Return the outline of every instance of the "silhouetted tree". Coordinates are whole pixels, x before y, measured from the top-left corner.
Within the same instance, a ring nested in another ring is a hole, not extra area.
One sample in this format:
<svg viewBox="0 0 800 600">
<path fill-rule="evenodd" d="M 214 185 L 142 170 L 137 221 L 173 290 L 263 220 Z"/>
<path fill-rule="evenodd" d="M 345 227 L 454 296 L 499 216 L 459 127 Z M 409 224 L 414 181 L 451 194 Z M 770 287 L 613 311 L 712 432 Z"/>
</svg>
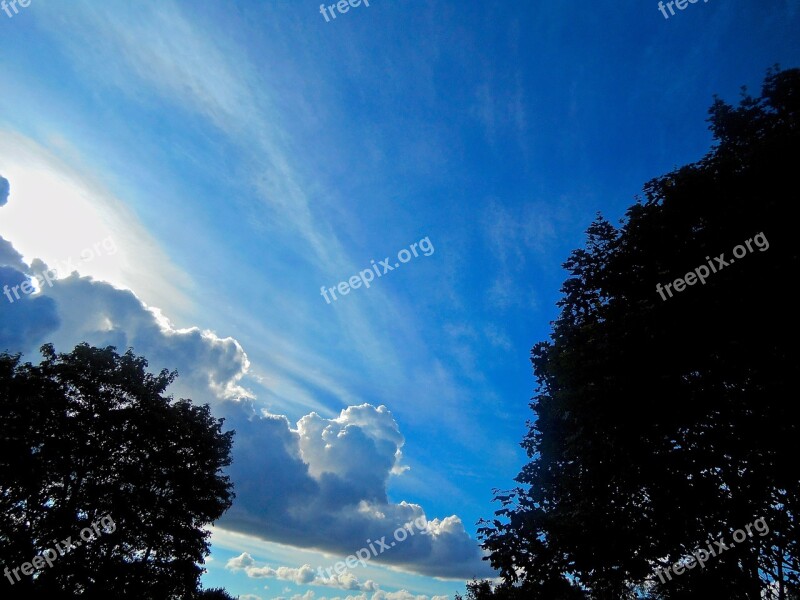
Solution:
<svg viewBox="0 0 800 600">
<path fill-rule="evenodd" d="M 535 344 L 532 361 L 539 387 L 531 406 L 536 416 L 522 444 L 531 460 L 516 478 L 521 487 L 495 494 L 501 510 L 479 530 L 503 581 L 496 589 L 473 587 L 473 598 L 527 598 L 553 600 L 573 598 L 577 583 L 583 598 L 617 600 L 640 597 L 667 599 L 712 598 L 760 600 L 768 585 L 773 598 L 789 598 L 798 590 L 798 511 L 800 507 L 800 414 L 795 406 L 800 365 L 795 284 L 798 271 L 798 159 L 800 155 L 800 70 L 769 71 L 760 98 L 744 95 L 737 108 L 715 99 L 709 119 L 716 144 L 704 159 L 647 183 L 644 199 L 631 207 L 619 228 L 599 216 L 589 229 L 587 247 L 574 251 L 564 267 L 569 271 L 550 341 Z M 763 516 L 770 528 L 769 536 L 754 536 L 662 585 L 654 569 L 672 563 Z M 720 269 L 681 291 L 662 295 L 655 289 L 709 263 Z M 732 249 L 748 240 L 753 249 L 733 261 Z M 761 232 L 766 243 L 757 248 L 753 237 Z M 723 253 L 727 267 L 714 260 Z"/>
<path fill-rule="evenodd" d="M 494 586 L 487 580 L 480 581 L 474 580 L 467 584 L 467 595 L 463 598 L 459 593 L 455 594 L 455 600 L 486 600 L 498 598 L 505 600 L 528 600 L 531 596 L 527 585 L 511 585 L 504 583 Z M 580 588 L 561 579 L 554 577 L 549 580 L 538 593 L 545 595 L 541 596 L 555 600 L 581 600 L 586 597 Z"/>
<path fill-rule="evenodd" d="M 147 361 L 129 351 L 119 356 L 112 347 L 101 349 L 82 344 L 68 354 L 56 354 L 51 344 L 42 347 L 43 360 L 40 365 L 21 364 L 19 355 L 0 354 L 0 564 L 12 574 L 0 577 L 0 597 L 9 597 L 171 599 L 196 597 L 203 561 L 209 550 L 207 525 L 219 518 L 232 502 L 232 484 L 220 470 L 229 464 L 233 432 L 221 432 L 222 420 L 213 419 L 208 406 L 194 406 L 190 401 L 161 395 L 178 374 L 164 371 L 157 375 L 146 372 Z M 18 570 L 19 582 L 12 570 L 70 538 L 76 546 L 30 575 Z M 81 530 L 106 517 L 115 524 L 89 541 L 81 541 Z"/>
<path fill-rule="evenodd" d="M 229 594 L 222 588 L 211 588 L 213 589 L 203 590 L 198 595 L 199 600 L 235 600 L 235 598 Z"/>
</svg>

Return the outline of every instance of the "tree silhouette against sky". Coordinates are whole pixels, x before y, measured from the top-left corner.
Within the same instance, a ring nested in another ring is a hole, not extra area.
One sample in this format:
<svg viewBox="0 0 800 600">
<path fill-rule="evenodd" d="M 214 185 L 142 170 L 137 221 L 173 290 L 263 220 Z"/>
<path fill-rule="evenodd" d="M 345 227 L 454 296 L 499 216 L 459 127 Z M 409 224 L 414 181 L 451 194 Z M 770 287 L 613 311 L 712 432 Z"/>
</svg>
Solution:
<svg viewBox="0 0 800 600">
<path fill-rule="evenodd" d="M 715 147 L 700 161 L 675 170 L 646 184 L 644 199 L 629 208 L 619 228 L 599 216 L 589 229 L 586 247 L 574 251 L 565 265 L 569 273 L 550 340 L 533 346 L 532 361 L 539 388 L 531 405 L 536 417 L 522 443 L 530 459 L 517 478 L 520 487 L 495 494 L 502 507 L 480 530 L 492 564 L 500 570 L 504 581 L 495 588 L 477 581 L 469 590 L 470 597 L 619 600 L 627 598 L 760 600 L 768 585 L 774 598 L 798 597 L 798 506 L 800 495 L 800 422 L 796 405 L 799 355 L 795 282 L 798 272 L 798 159 L 800 155 L 800 70 L 769 71 L 760 98 L 744 95 L 737 107 L 716 99 L 709 112 Z M 752 537 L 707 562 L 662 584 L 654 572 L 762 517 L 770 527 L 769 535 Z M 723 253 L 728 266 L 663 300 L 655 286 L 673 282 Z M 734 261 L 731 249 L 762 232 L 769 245 Z"/>
<path fill-rule="evenodd" d="M 174 400 L 163 393 L 178 374 L 162 371 L 157 376 L 146 372 L 147 361 L 129 351 L 119 356 L 112 347 L 101 349 L 82 344 L 67 354 L 56 354 L 51 345 L 42 346 L 42 364 L 21 363 L 19 355 L 0 354 L 0 564 L 10 569 L 22 565 L 70 535 L 75 541 L 83 528 L 109 515 L 116 527 L 54 560 L 50 565 L 12 585 L 5 576 L 0 584 L 2 598 L 120 598 L 164 600 L 193 598 L 197 592 L 203 561 L 209 550 L 207 526 L 220 517 L 233 501 L 232 484 L 221 470 L 229 464 L 233 432 L 222 432 L 222 420 L 213 419 L 208 406 L 195 406 L 188 400 Z"/>
</svg>

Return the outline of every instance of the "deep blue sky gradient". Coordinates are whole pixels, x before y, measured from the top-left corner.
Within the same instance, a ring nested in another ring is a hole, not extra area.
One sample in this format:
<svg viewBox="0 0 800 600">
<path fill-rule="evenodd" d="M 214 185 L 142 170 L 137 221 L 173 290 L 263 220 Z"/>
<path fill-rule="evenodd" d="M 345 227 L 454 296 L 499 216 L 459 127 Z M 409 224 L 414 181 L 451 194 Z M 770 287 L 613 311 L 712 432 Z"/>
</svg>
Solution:
<svg viewBox="0 0 800 600">
<path fill-rule="evenodd" d="M 701 1 L 666 21 L 651 0 L 597 2 L 374 0 L 326 23 L 317 3 L 293 0 L 219 2 L 69 3 L 35 0 L 11 20 L 0 12 L 0 84 L 5 102 L 0 121 L 0 170 L 11 182 L 10 206 L 0 209 L 0 234 L 19 248 L 37 248 L 36 224 L 3 225 L 14 198 L 18 140 L 24 139 L 94 181 L 126 207 L 173 269 L 161 285 L 137 289 L 134 276 L 119 281 L 181 328 L 196 326 L 237 340 L 249 357 L 251 372 L 242 382 L 259 406 L 294 422 L 312 411 L 331 419 L 349 404 L 387 405 L 405 439 L 403 463 L 411 470 L 389 479 L 389 500 L 419 503 L 431 518 L 458 515 L 473 538 L 477 519 L 492 515 L 491 489 L 509 486 L 526 458 L 519 448 L 535 386 L 528 358 L 532 344 L 547 337 L 564 275 L 561 265 L 598 211 L 619 220 L 647 180 L 702 157 L 712 142 L 705 118 L 714 94 L 736 103 L 742 84 L 757 92 L 768 67 L 800 65 L 800 1 Z M 347 592 L 234 575 L 222 565 L 240 552 L 216 546 L 206 583 L 269 598 L 315 590 L 319 596 L 347 596 Z M 320 285 L 330 287 L 427 235 L 436 249 L 431 257 L 420 257 L 328 306 L 320 295 Z M 451 595 L 462 582 L 390 573 L 384 589 Z M 140 277 L 158 279 L 165 264 L 142 257 Z M 270 563 L 280 551 L 265 543 L 257 560 Z M 144 248 L 133 243 L 126 254 L 135 259 Z"/>
</svg>

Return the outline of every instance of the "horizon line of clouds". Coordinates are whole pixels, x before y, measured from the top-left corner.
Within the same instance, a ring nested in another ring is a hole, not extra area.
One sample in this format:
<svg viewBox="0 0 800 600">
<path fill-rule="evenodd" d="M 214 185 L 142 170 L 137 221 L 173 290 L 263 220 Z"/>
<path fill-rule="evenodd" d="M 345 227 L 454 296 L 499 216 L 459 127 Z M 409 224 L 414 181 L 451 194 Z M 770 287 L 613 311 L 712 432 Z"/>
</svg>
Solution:
<svg viewBox="0 0 800 600">
<path fill-rule="evenodd" d="M 302 565 L 321 566 L 322 572 L 318 568 L 316 574 L 328 578 L 325 569 L 341 558 L 339 554 L 313 549 L 305 549 L 277 542 L 266 542 L 250 535 L 232 531 L 217 525 L 212 527 L 212 553 L 216 561 L 216 567 L 207 575 L 208 582 L 214 581 L 218 585 L 230 580 L 233 573 L 224 567 L 229 560 L 247 552 L 256 561 L 258 566 L 268 565 L 276 568 L 281 565 L 297 568 Z M 416 590 L 416 593 L 432 595 L 449 593 L 452 586 L 454 592 L 463 589 L 464 581 L 447 579 L 418 574 L 369 560 L 364 567 L 359 566 L 351 571 L 361 583 L 372 580 L 378 584 L 380 590 Z M 255 590 L 250 584 L 262 583 L 265 590 L 280 590 L 278 579 L 273 579 L 274 585 L 266 581 L 249 578 L 244 571 L 237 571 L 231 585 L 242 592 Z M 335 595 L 336 592 L 322 588 L 315 588 L 318 594 Z M 289 587 L 283 587 L 283 595 L 291 595 L 302 589 L 290 592 Z M 354 595 L 372 592 L 350 591 L 337 592 Z M 289 586 L 297 585 L 292 582 L 284 581 Z"/>
<path fill-rule="evenodd" d="M 347 591 L 372 592 L 378 591 L 380 587 L 375 581 L 368 579 L 362 583 L 356 576 L 349 572 L 340 575 L 333 573 L 330 578 L 319 577 L 311 565 L 305 564 L 297 568 L 282 566 L 273 568 L 266 564 L 259 566 L 249 553 L 243 552 L 242 554 L 227 561 L 225 568 L 235 573 L 242 571 L 250 578 L 256 579 L 267 578 L 273 578 L 285 581 L 290 581 L 298 585 L 309 585 L 335 588 Z"/>
<path fill-rule="evenodd" d="M 366 592 L 356 595 L 348 595 L 343 598 L 339 596 L 329 598 L 325 596 L 317 597 L 313 590 L 309 590 L 302 594 L 295 594 L 291 597 L 281 596 L 274 596 L 271 600 L 449 600 L 449 595 L 436 595 L 430 596 L 422 594 L 413 594 L 404 589 L 394 592 L 389 592 L 381 590 L 376 591 L 369 597 Z M 239 600 L 263 600 L 261 597 L 255 594 L 239 595 Z"/>
</svg>

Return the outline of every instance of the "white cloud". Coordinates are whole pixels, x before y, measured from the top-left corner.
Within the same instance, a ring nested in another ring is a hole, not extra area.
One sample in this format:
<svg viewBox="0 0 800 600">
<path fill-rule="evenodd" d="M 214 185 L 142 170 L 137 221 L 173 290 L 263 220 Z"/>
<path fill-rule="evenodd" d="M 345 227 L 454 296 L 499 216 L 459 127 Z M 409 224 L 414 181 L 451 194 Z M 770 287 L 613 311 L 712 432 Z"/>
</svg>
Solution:
<svg viewBox="0 0 800 600">
<path fill-rule="evenodd" d="M 249 553 L 245 552 L 240 555 L 240 556 L 232 558 L 226 563 L 226 568 L 234 571 L 243 570 L 247 568 L 255 565 L 255 561 Z"/>
<path fill-rule="evenodd" d="M 237 501 L 220 522 L 221 527 L 283 543 L 315 548 L 343 555 L 353 554 L 373 540 L 371 560 L 428 575 L 456 578 L 491 575 L 491 571 L 482 560 L 477 542 L 469 537 L 460 519 L 454 515 L 439 519 L 428 519 L 420 505 L 403 502 L 395 504 L 388 500 L 386 486 L 391 473 L 398 470 L 404 440 L 394 419 L 386 407 L 366 404 L 345 409 L 334 419 L 325 419 L 314 413 L 300 419 L 294 429 L 284 416 L 259 413 L 250 401 L 222 403 L 220 407 L 229 426 L 237 431 L 233 464 L 230 469 L 238 494 Z M 429 525 L 428 534 L 407 535 L 406 539 L 394 541 L 394 531 L 417 519 L 426 519 Z M 376 544 L 376 540 L 384 540 L 387 550 Z"/>
<path fill-rule="evenodd" d="M 177 329 L 157 311 L 146 306 L 132 292 L 115 288 L 110 284 L 74 275 L 54 281 L 51 287 L 46 283 L 39 293 L 22 297 L 0 313 L 0 340 L 29 353 L 46 341 L 53 342 L 57 351 L 68 351 L 82 341 L 98 347 L 115 346 L 121 351 L 129 347 L 147 358 L 152 368 L 158 370 L 165 367 L 176 368 L 180 375 L 172 391 L 188 395 L 200 403 L 250 395 L 238 384 L 249 368 L 247 356 L 234 338 L 222 338 L 210 331 L 197 328 Z M 17 285 L 26 274 L 8 268 L 0 271 L 0 285 Z M 36 329 L 24 329 L 25 322 L 40 324 Z"/>
<path fill-rule="evenodd" d="M 427 595 L 414 595 L 405 590 L 401 590 L 396 592 L 389 592 L 379 591 L 372 595 L 371 600 L 429 600 Z"/>
<path fill-rule="evenodd" d="M 318 600 L 449 600 L 449 597 L 445 595 L 438 595 L 430 597 L 426 595 L 414 595 L 405 590 L 394 592 L 376 591 L 371 597 L 363 593 L 355 596 L 349 595 L 343 599 L 339 597 L 330 598 L 322 597 Z"/>
<path fill-rule="evenodd" d="M 331 577 L 318 578 L 316 585 L 321 585 L 349 591 L 354 591 L 373 592 L 379 590 L 379 586 L 374 580 L 367 580 L 362 583 L 352 573 L 346 572 L 340 575 L 333 572 Z"/>
<path fill-rule="evenodd" d="M 234 482 L 237 499 L 218 525 L 269 541 L 349 555 L 366 546 L 367 540 L 392 542 L 393 532 L 410 522 L 424 518 L 430 523 L 429 535 L 414 534 L 371 559 L 421 574 L 454 578 L 469 578 L 491 574 L 476 541 L 469 537 L 460 519 L 456 516 L 428 520 L 420 504 L 390 502 L 386 491 L 390 476 L 403 474 L 402 450 L 405 440 L 391 412 L 384 406 L 375 407 L 367 403 L 343 409 L 336 418 L 326 419 L 313 412 L 300 418 L 293 428 L 287 417 L 260 412 L 242 383 L 250 363 L 241 345 L 235 339 L 197 328 L 176 329 L 158 310 L 149 308 L 132 292 L 74 273 L 0 311 L 0 347 L 31 354 L 42 342 L 53 342 L 57 351 L 66 352 L 82 341 L 98 347 L 114 346 L 121 350 L 129 347 L 148 359 L 152 371 L 176 367 L 180 375 L 169 392 L 201 403 L 211 403 L 216 416 L 226 418 L 226 427 L 236 430 L 232 465 L 227 469 Z M 17 285 L 27 277 L 10 245 L 1 243 L 0 258 L 11 264 L 0 265 L 0 285 Z M 334 582 L 340 586 L 353 582 L 346 579 Z"/>
<path fill-rule="evenodd" d="M 307 564 L 297 568 L 282 566 L 274 568 L 267 565 L 257 566 L 251 555 L 245 552 L 240 555 L 229 560 L 226 564 L 226 568 L 234 572 L 243 571 L 248 577 L 256 579 L 269 578 L 285 581 L 290 581 L 298 585 L 310 585 L 328 587 L 351 591 L 362 591 L 373 592 L 378 590 L 379 586 L 373 580 L 368 580 L 362 583 L 352 573 L 346 572 L 340 575 L 335 573 L 330 577 L 319 577 L 311 566 Z"/>
<path fill-rule="evenodd" d="M 391 414 L 383 405 L 376 410 L 366 405 L 347 407 L 336 419 L 324 419 L 315 413 L 303 417 L 297 424 L 301 456 L 309 466 L 309 473 L 318 479 L 327 472 L 345 479 L 354 477 L 384 480 L 388 472 L 401 472 L 405 469 L 400 464 L 404 440 Z M 359 455 L 363 460 L 356 463 L 351 459 Z"/>
</svg>

